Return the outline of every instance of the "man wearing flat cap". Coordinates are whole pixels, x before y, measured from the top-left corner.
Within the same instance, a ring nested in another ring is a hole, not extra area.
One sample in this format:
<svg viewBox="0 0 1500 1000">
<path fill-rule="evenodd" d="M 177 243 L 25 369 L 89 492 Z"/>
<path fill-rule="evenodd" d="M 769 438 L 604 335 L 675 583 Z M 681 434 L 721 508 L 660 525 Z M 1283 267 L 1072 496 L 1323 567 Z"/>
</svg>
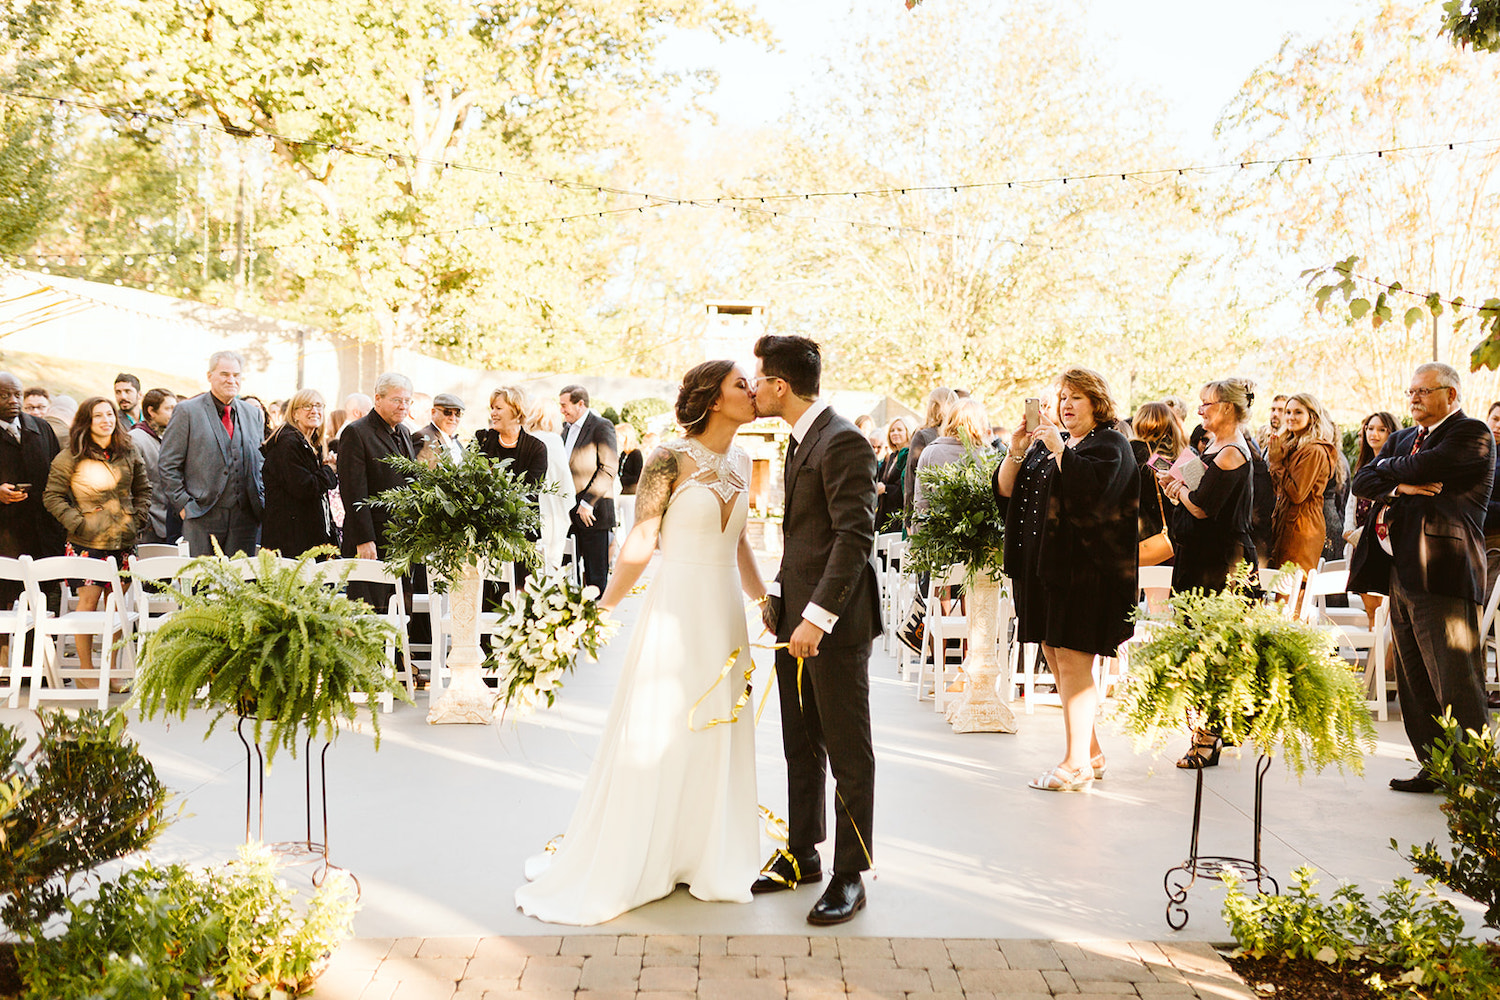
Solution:
<svg viewBox="0 0 1500 1000">
<path fill-rule="evenodd" d="M 443 392 L 434 397 L 431 412 L 431 421 L 412 437 L 417 449 L 417 460 L 434 469 L 439 461 L 446 459 L 456 462 L 462 461 L 463 447 L 458 440 L 458 429 L 465 407 L 463 401 L 455 394 Z"/>
</svg>

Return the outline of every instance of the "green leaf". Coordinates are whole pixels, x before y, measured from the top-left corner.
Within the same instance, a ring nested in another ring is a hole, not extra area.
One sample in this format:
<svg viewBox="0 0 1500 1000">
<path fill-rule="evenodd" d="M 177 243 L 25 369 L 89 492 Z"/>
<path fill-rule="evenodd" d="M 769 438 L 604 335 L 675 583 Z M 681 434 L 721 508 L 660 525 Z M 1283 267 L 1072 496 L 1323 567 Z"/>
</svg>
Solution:
<svg viewBox="0 0 1500 1000">
<path fill-rule="evenodd" d="M 1361 297 L 1353 299 L 1349 303 L 1349 312 L 1353 319 L 1358 320 L 1364 317 L 1370 311 L 1371 303 L 1366 299 Z"/>
<path fill-rule="evenodd" d="M 1424 316 L 1423 308 L 1417 306 L 1413 306 L 1407 310 L 1404 316 L 1404 324 L 1407 329 L 1411 329 L 1414 325 L 1422 320 Z"/>
</svg>

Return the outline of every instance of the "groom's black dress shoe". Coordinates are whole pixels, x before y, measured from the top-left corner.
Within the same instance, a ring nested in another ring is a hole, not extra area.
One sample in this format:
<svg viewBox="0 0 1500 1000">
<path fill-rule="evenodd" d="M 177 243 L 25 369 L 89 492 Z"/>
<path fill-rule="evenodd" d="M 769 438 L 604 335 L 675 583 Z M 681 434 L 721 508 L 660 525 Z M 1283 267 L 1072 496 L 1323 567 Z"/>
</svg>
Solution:
<svg viewBox="0 0 1500 1000">
<path fill-rule="evenodd" d="M 1419 770 L 1417 774 L 1410 778 L 1392 778 L 1389 783 L 1391 789 L 1402 792 L 1421 793 L 1433 793 L 1440 789 L 1440 784 L 1429 776 L 1425 770 Z"/>
<path fill-rule="evenodd" d="M 816 853 L 797 859 L 795 865 L 788 853 L 778 852 L 762 870 L 762 874 L 752 885 L 752 893 L 761 894 L 797 888 L 801 884 L 814 883 L 822 880 L 820 858 Z"/>
<path fill-rule="evenodd" d="M 821 926 L 840 924 L 851 920 L 866 904 L 866 896 L 860 874 L 842 875 L 835 873 L 821 898 L 809 913 L 807 919 L 808 923 Z"/>
</svg>

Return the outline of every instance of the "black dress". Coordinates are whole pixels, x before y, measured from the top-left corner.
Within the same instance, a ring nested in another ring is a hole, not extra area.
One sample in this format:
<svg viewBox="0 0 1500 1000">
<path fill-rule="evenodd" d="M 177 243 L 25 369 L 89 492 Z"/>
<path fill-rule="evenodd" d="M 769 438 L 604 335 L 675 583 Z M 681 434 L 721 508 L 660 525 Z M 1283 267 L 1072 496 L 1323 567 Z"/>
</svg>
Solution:
<svg viewBox="0 0 1500 1000">
<path fill-rule="evenodd" d="M 482 454 L 493 459 L 510 461 L 512 471 L 521 474 L 528 483 L 539 488 L 546 481 L 547 467 L 547 450 L 541 440 L 520 428 L 515 446 L 507 447 L 500 442 L 498 430 L 484 428 L 476 432 L 475 440 Z M 484 604 L 487 609 L 493 609 L 504 592 L 502 585 L 494 581 L 487 581 L 484 586 Z M 512 565 L 517 588 L 525 585 L 528 574 L 526 563 L 518 562 Z M 541 538 L 539 531 L 528 532 L 528 539 L 534 542 Z M 539 497 L 533 493 L 533 502 L 539 505 Z"/>
<path fill-rule="evenodd" d="M 335 471 L 322 461 L 307 438 L 291 424 L 282 424 L 262 446 L 263 461 L 262 474 L 265 491 L 265 506 L 262 520 L 261 547 L 276 550 L 284 557 L 294 558 L 319 545 L 339 545 L 339 537 L 332 518 L 328 493 L 339 486 Z"/>
<path fill-rule="evenodd" d="M 1222 590 L 1234 565 L 1242 560 L 1256 566 L 1256 548 L 1251 533 L 1253 501 L 1253 465 L 1249 458 L 1236 469 L 1224 470 L 1214 462 L 1219 450 L 1204 455 L 1207 468 L 1197 489 L 1188 494 L 1188 499 L 1208 515 L 1200 520 L 1179 504 L 1172 507 L 1175 560 L 1172 586 L 1175 592 L 1196 588 L 1208 591 Z"/>
<path fill-rule="evenodd" d="M 1009 501 L 996 497 L 1006 511 L 1005 566 L 1013 584 L 1019 640 L 1111 657 L 1133 631 L 1131 616 L 1138 603 L 1138 515 L 1140 486 L 1136 461 L 1128 440 L 1112 428 L 1096 427 L 1075 446 L 1064 448 L 1061 468 L 1044 447 L 1037 443 L 1026 453 Z"/>
</svg>

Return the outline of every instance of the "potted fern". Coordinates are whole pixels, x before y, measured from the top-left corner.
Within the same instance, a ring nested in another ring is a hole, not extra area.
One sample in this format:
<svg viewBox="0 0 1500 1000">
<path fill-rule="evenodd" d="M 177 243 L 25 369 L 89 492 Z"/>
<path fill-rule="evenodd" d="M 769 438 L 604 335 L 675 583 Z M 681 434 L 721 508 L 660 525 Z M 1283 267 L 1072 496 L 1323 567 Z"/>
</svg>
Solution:
<svg viewBox="0 0 1500 1000">
<path fill-rule="evenodd" d="M 1000 669 L 998 647 L 999 609 L 1003 568 L 1004 523 L 990 486 L 1001 455 L 990 449 L 968 449 L 960 461 L 927 467 L 918 472 L 923 488 L 923 508 L 915 513 L 907 553 L 910 568 L 921 573 L 945 573 L 952 564 L 964 565 L 969 628 L 968 651 L 962 668 L 968 680 L 962 698 L 950 704 L 947 718 L 955 732 L 1016 732 L 1014 714 L 995 692 Z"/>
<path fill-rule="evenodd" d="M 410 479 L 406 485 L 376 494 L 368 503 L 386 513 L 386 563 L 393 573 L 406 574 L 418 563 L 426 566 L 434 593 L 450 593 L 453 628 L 453 648 L 447 659 L 452 681 L 428 713 L 428 723 L 490 723 L 494 717 L 495 693 L 484 684 L 479 670 L 484 660 L 477 637 L 482 594 L 482 566 L 520 561 L 535 567 L 541 558 L 534 540 L 541 528 L 536 495 L 554 489 L 549 483 L 539 490 L 505 461 L 490 458 L 471 445 L 460 462 L 439 462 L 434 468 L 394 455 L 385 460 Z"/>
<path fill-rule="evenodd" d="M 1166 611 L 1141 617 L 1152 624 L 1149 639 L 1135 648 L 1117 715 L 1139 745 L 1160 745 L 1190 725 L 1220 734 L 1227 745 L 1251 745 L 1263 756 L 1279 753 L 1298 775 L 1334 764 L 1362 773 L 1364 753 L 1374 745 L 1375 733 L 1358 679 L 1338 653 L 1330 631 L 1289 618 L 1279 606 L 1268 605 L 1254 597 L 1249 568 L 1242 564 L 1223 591 L 1208 593 L 1196 590 L 1171 595 Z"/>
<path fill-rule="evenodd" d="M 253 574 L 243 573 L 235 561 L 205 556 L 190 563 L 180 585 L 164 585 L 180 608 L 147 636 L 141 646 L 141 673 L 133 700 L 145 718 L 164 715 L 182 718 L 201 699 L 211 712 L 209 733 L 226 714 L 253 721 L 255 742 L 264 744 L 269 764 L 280 747 L 296 756 L 299 740 L 312 735 L 332 742 L 341 720 L 354 721 L 361 706 L 367 707 L 378 746 L 380 717 L 373 707 L 383 693 L 411 701 L 404 688 L 386 669 L 386 649 L 393 627 L 332 588 L 308 584 L 310 561 L 334 550 L 324 546 L 304 554 L 295 564 L 282 564 L 272 552 L 262 551 L 253 561 Z"/>
</svg>

